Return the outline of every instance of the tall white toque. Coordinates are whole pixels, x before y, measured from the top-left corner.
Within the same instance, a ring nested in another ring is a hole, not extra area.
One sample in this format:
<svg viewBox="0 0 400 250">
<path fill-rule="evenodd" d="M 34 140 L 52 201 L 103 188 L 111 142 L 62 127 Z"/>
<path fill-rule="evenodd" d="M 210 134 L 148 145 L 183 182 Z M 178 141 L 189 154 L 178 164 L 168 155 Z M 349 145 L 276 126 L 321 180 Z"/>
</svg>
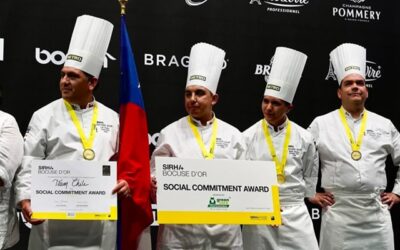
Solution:
<svg viewBox="0 0 400 250">
<path fill-rule="evenodd" d="M 77 18 L 70 43 L 64 66 L 74 67 L 98 78 L 103 65 L 104 59 L 110 42 L 113 26 L 111 23 L 103 19 L 87 15 L 82 15 Z"/>
<path fill-rule="evenodd" d="M 197 85 L 202 86 L 210 90 L 215 95 L 223 66 L 225 54 L 225 51 L 215 46 L 205 43 L 198 43 L 193 45 L 191 49 L 189 63 L 187 80 L 186 87 L 193 85 Z"/>
<path fill-rule="evenodd" d="M 276 97 L 289 103 L 292 103 L 298 85 L 307 59 L 307 56 L 303 53 L 290 48 L 282 47 L 277 47 L 274 56 L 271 71 L 269 76 L 264 94 L 265 95 Z"/>
<path fill-rule="evenodd" d="M 365 80 L 366 68 L 366 49 L 360 45 L 349 43 L 344 43 L 335 48 L 330 54 L 330 60 L 334 69 L 334 72 L 338 80 L 339 86 L 344 78 L 348 75 L 355 73 L 361 75 Z"/>
</svg>

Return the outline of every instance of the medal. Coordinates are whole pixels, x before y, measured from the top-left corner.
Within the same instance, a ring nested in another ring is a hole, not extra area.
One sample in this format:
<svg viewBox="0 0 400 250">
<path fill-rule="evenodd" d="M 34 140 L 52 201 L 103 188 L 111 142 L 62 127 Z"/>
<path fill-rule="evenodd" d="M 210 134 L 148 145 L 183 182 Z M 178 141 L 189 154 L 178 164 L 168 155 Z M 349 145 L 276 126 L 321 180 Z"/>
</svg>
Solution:
<svg viewBox="0 0 400 250">
<path fill-rule="evenodd" d="M 283 174 L 279 174 L 278 173 L 277 178 L 279 184 L 283 184 L 285 181 L 285 176 Z"/>
<path fill-rule="evenodd" d="M 95 157 L 95 153 L 93 149 L 92 148 L 96 133 L 96 128 L 98 113 L 98 108 L 97 103 L 94 103 L 92 119 L 90 129 L 89 137 L 87 138 L 80 122 L 75 112 L 70 103 L 68 103 L 65 99 L 64 102 L 67 110 L 70 115 L 72 121 L 78 133 L 81 140 L 82 146 L 84 150 L 82 155 L 85 160 L 93 160 Z"/>
<path fill-rule="evenodd" d="M 84 159 L 89 160 L 93 160 L 95 158 L 95 154 L 94 150 L 90 149 L 86 149 L 83 151 L 83 155 Z"/>
<path fill-rule="evenodd" d="M 360 160 L 362 157 L 362 155 L 360 151 L 352 151 L 351 156 L 352 159 L 356 161 Z"/>
<path fill-rule="evenodd" d="M 352 151 L 351 152 L 351 156 L 352 160 L 357 161 L 361 159 L 362 155 L 360 150 L 362 143 L 363 138 L 366 128 L 367 115 L 367 111 L 365 109 L 361 122 L 360 128 L 357 139 L 356 141 L 353 137 L 353 134 L 348 124 L 345 116 L 345 112 L 343 107 L 342 106 L 339 110 L 339 115 L 342 123 L 344 127 L 351 146 Z"/>
</svg>

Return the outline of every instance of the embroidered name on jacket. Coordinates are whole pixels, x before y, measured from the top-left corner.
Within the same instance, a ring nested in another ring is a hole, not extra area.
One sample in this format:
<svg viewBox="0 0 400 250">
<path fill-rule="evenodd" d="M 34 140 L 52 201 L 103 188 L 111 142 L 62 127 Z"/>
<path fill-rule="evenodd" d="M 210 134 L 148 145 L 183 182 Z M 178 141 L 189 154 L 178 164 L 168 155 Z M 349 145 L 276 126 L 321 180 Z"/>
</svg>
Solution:
<svg viewBox="0 0 400 250">
<path fill-rule="evenodd" d="M 367 129 L 366 131 L 366 135 L 370 137 L 374 140 L 379 140 L 381 137 L 382 136 L 390 134 L 388 132 L 381 129 L 374 129 L 376 130 Z"/>
<path fill-rule="evenodd" d="M 218 138 L 217 136 L 216 140 L 216 144 L 218 147 L 223 149 L 228 148 L 231 142 L 232 141 L 225 141 L 221 138 Z"/>
<path fill-rule="evenodd" d="M 302 153 L 302 148 L 295 148 L 293 145 L 289 145 L 288 147 L 288 151 L 290 155 L 296 157 L 300 157 Z"/>
<path fill-rule="evenodd" d="M 105 133 L 109 133 L 112 129 L 113 127 L 114 126 L 110 124 L 106 124 L 102 121 L 97 121 L 96 128 L 97 133 L 99 130 Z"/>
</svg>

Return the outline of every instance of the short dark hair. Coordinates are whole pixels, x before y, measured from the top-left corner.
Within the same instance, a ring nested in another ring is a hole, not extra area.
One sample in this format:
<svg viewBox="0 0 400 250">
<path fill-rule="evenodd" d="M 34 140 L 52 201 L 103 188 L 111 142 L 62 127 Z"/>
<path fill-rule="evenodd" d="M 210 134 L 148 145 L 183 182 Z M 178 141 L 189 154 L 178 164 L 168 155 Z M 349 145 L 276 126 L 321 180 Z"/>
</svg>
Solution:
<svg viewBox="0 0 400 250">
<path fill-rule="evenodd" d="M 90 81 L 93 77 L 94 79 L 94 76 L 84 71 L 82 71 L 88 79 Z"/>
</svg>

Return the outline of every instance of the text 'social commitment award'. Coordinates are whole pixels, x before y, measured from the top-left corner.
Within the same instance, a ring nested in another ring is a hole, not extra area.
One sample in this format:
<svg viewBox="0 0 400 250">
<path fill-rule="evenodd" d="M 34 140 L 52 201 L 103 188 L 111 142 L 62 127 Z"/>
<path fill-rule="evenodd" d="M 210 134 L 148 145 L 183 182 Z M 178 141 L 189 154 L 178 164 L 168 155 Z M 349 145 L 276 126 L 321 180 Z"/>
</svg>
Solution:
<svg viewBox="0 0 400 250">
<path fill-rule="evenodd" d="M 252 224 L 281 225 L 281 220 L 276 170 L 274 163 L 265 161 L 209 160 L 182 159 L 170 157 L 156 157 L 156 170 L 158 187 L 157 192 L 158 222 L 162 224 Z"/>
<path fill-rule="evenodd" d="M 82 220 L 117 220 L 117 196 L 112 194 L 112 190 L 116 184 L 116 162 L 69 161 L 55 161 L 47 160 L 45 161 L 32 161 L 32 189 L 31 202 L 33 214 L 31 218 L 40 219 Z"/>
</svg>

